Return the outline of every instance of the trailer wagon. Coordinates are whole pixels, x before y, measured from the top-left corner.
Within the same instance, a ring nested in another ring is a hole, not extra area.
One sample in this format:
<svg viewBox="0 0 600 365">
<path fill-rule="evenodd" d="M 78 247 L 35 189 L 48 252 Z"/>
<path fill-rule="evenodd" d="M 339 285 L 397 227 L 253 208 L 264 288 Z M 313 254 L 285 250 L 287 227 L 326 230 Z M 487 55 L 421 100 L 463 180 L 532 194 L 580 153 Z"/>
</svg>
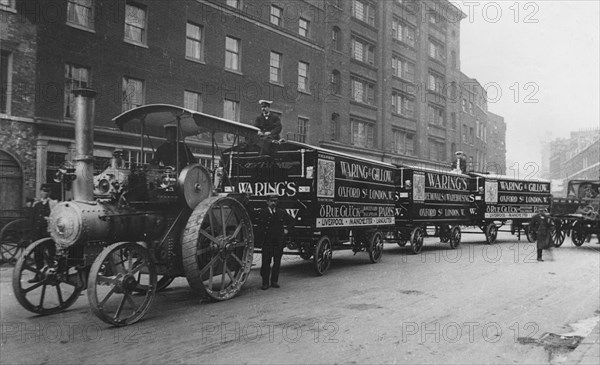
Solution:
<svg viewBox="0 0 600 365">
<path fill-rule="evenodd" d="M 280 207 L 286 210 L 296 221 L 288 236 L 287 253 L 295 253 L 308 260 L 312 258 L 317 275 L 323 275 L 330 266 L 333 250 L 350 249 L 355 252 L 366 251 L 374 264 L 382 257 L 384 236 L 394 230 L 394 165 L 344 154 L 297 142 L 284 142 L 276 145 L 270 155 L 261 155 L 258 149 L 250 145 L 237 147 L 224 151 L 222 160 L 230 180 L 224 182 L 224 191 L 230 193 L 243 193 L 249 196 L 248 210 L 254 223 L 265 203 L 266 195 L 277 194 Z M 260 229 L 254 224 L 257 248 L 261 245 Z"/>
</svg>

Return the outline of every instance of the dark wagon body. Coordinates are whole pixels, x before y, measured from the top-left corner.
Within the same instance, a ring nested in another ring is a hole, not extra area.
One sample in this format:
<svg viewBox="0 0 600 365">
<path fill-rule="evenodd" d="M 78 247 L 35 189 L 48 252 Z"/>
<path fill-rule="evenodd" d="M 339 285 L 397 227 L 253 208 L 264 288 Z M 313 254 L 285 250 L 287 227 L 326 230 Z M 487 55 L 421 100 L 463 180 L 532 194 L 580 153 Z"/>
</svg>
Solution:
<svg viewBox="0 0 600 365">
<path fill-rule="evenodd" d="M 512 231 L 520 233 L 521 229 L 528 232 L 529 221 L 540 209 L 548 209 L 551 203 L 550 182 L 546 180 L 517 179 L 502 175 L 471 173 L 471 188 L 475 198 L 474 202 L 476 214 L 472 216 L 472 225 L 480 228 L 484 233 L 488 243 L 495 243 L 498 229 L 508 222 L 512 223 Z"/>
<path fill-rule="evenodd" d="M 307 259 L 313 258 L 317 273 L 322 274 L 328 269 L 333 249 L 349 249 L 368 252 L 373 263 L 379 261 L 382 253 L 383 237 L 394 229 L 394 165 L 356 157 L 296 142 L 285 142 L 277 145 L 271 155 L 261 155 L 254 147 L 236 148 L 224 152 L 222 158 L 229 179 L 224 186 L 225 191 L 231 193 L 241 193 L 249 195 L 249 212 L 254 222 L 265 203 L 265 195 L 276 193 L 279 197 L 280 205 L 297 221 L 289 234 L 288 248 Z M 255 227 L 257 248 L 262 240 L 260 227 Z"/>
<path fill-rule="evenodd" d="M 409 240 L 414 253 L 420 252 L 424 236 L 439 236 L 442 242 L 449 242 L 451 247 L 454 248 L 460 243 L 461 235 L 460 225 L 469 225 L 472 219 L 474 197 L 470 189 L 470 176 L 450 171 L 436 170 L 418 167 L 406 166 L 397 166 L 395 179 L 396 183 L 396 238 L 399 244 L 403 247 Z"/>
<path fill-rule="evenodd" d="M 566 198 L 560 198 L 557 197 L 553 199 L 550 211 L 553 221 L 555 230 L 553 236 L 554 245 L 557 247 L 561 246 L 567 235 L 571 235 L 571 240 L 575 245 L 580 246 L 587 240 L 591 239 L 591 235 L 596 234 L 600 244 L 600 180 L 571 180 L 568 183 Z"/>
</svg>

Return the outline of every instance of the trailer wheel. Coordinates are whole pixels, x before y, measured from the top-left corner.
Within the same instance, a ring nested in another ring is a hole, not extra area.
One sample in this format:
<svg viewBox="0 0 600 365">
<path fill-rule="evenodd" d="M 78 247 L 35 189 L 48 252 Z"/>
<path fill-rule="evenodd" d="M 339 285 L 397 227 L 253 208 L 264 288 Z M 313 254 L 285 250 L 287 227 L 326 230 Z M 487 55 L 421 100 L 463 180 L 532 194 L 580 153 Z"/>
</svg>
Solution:
<svg viewBox="0 0 600 365">
<path fill-rule="evenodd" d="M 560 247 L 563 243 L 565 239 L 565 236 L 564 225 L 561 219 L 556 219 L 554 220 L 553 221 L 553 229 L 551 233 L 552 237 L 552 240 L 555 247 Z"/>
<path fill-rule="evenodd" d="M 486 226 L 485 230 L 485 234 L 486 240 L 488 244 L 494 244 L 496 241 L 498 231 L 498 227 L 493 223 L 491 223 Z"/>
<path fill-rule="evenodd" d="M 445 243 L 449 242 L 451 239 L 451 230 L 449 226 L 445 225 L 439 227 L 438 226 L 436 230 L 439 236 L 440 240 L 440 242 Z"/>
<path fill-rule="evenodd" d="M 83 284 L 80 280 L 80 274 L 75 268 L 66 266 L 66 258 L 56 256 L 55 242 L 50 238 L 44 238 L 34 242 L 26 248 L 19 258 L 13 271 L 12 283 L 15 296 L 17 300 L 23 307 L 31 312 L 42 315 L 47 315 L 61 312 L 74 304 L 83 289 Z M 42 256 L 37 258 L 38 262 L 36 265 L 36 255 Z"/>
<path fill-rule="evenodd" d="M 416 254 L 420 253 L 423 245 L 424 237 L 424 232 L 422 228 L 421 227 L 417 227 L 415 228 L 414 228 L 411 234 L 411 245 L 412 251 L 415 255 Z"/>
<path fill-rule="evenodd" d="M 383 240 L 381 232 L 377 231 L 372 234 L 369 244 L 369 256 L 371 263 L 375 263 L 379 262 L 382 256 L 383 252 Z"/>
<path fill-rule="evenodd" d="M 332 257 L 332 245 L 331 241 L 329 237 L 325 235 L 320 238 L 315 247 L 315 251 L 313 259 L 315 271 L 320 276 L 324 275 L 330 266 Z"/>
<path fill-rule="evenodd" d="M 129 325 L 137 322 L 147 313 L 155 297 L 157 281 L 156 269 L 147 249 L 140 244 L 132 242 L 118 242 L 105 248 L 95 260 L 90 271 L 87 293 L 90 306 L 95 315 L 105 322 L 117 326 Z M 136 296 L 136 292 L 143 292 Z"/>
<path fill-rule="evenodd" d="M 584 227 L 584 225 L 582 221 L 576 221 L 573 225 L 571 235 L 572 242 L 577 246 L 581 246 L 585 241 L 586 237 L 586 233 Z"/>
<path fill-rule="evenodd" d="M 205 299 L 214 300 L 226 300 L 235 296 L 239 291 L 248 278 L 253 260 L 254 242 L 252 223 L 243 205 L 237 200 L 230 197 L 211 197 L 198 204 L 189 219 L 185 228 L 182 241 L 182 254 L 185 274 L 190 286 Z"/>
<path fill-rule="evenodd" d="M 460 244 L 461 238 L 461 230 L 459 226 L 453 226 L 450 232 L 449 243 L 450 241 L 450 246 L 453 250 L 454 249 Z"/>
</svg>

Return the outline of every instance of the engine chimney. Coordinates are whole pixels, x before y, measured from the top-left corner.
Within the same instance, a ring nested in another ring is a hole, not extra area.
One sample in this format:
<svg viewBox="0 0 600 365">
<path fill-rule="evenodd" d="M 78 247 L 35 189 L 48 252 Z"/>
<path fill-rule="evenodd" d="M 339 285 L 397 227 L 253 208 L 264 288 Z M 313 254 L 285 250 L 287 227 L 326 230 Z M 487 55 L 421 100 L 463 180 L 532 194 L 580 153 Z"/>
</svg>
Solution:
<svg viewBox="0 0 600 365">
<path fill-rule="evenodd" d="M 72 91 L 76 98 L 75 138 L 76 147 L 75 166 L 75 174 L 76 178 L 73 182 L 73 199 L 77 201 L 90 201 L 94 200 L 93 191 L 93 149 L 94 145 L 93 141 L 94 127 L 94 111 L 95 103 L 94 99 L 97 94 L 96 90 L 86 89 L 76 89 Z"/>
</svg>

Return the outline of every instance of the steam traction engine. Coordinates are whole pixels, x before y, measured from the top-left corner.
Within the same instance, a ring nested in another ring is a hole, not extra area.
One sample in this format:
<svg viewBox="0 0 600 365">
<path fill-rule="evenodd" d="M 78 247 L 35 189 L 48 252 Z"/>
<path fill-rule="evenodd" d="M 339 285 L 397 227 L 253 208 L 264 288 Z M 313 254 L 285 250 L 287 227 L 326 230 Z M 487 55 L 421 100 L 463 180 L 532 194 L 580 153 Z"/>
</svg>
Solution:
<svg viewBox="0 0 600 365">
<path fill-rule="evenodd" d="M 86 289 L 90 305 L 94 313 L 105 322 L 118 326 L 131 324 L 141 319 L 149 309 L 157 290 L 166 287 L 176 276 L 185 276 L 193 289 L 206 299 L 225 300 L 235 296 L 247 279 L 252 262 L 254 243 L 251 221 L 242 203 L 234 196 L 215 193 L 212 173 L 198 163 L 179 168 L 180 155 L 177 151 L 177 166 L 132 165 L 128 170 L 121 167 L 116 154 L 110 168 L 93 178 L 93 99 L 96 93 L 91 90 L 77 90 L 77 115 L 75 129 L 77 152 L 74 163 L 62 170 L 62 181 L 72 186 L 73 200 L 59 203 L 48 218 L 50 236 L 32 243 L 17 262 L 13 275 L 13 287 L 18 302 L 29 311 L 40 314 L 52 314 L 66 309 L 76 301 L 82 290 Z M 214 149 L 217 140 L 232 140 L 233 144 L 256 133 L 257 128 L 169 105 L 147 105 L 126 112 L 113 119 L 122 131 L 140 135 L 142 157 L 144 150 L 144 137 L 162 135 L 164 124 L 176 124 L 178 132 L 177 144 L 187 136 L 198 135 L 210 138 Z"/>
</svg>

